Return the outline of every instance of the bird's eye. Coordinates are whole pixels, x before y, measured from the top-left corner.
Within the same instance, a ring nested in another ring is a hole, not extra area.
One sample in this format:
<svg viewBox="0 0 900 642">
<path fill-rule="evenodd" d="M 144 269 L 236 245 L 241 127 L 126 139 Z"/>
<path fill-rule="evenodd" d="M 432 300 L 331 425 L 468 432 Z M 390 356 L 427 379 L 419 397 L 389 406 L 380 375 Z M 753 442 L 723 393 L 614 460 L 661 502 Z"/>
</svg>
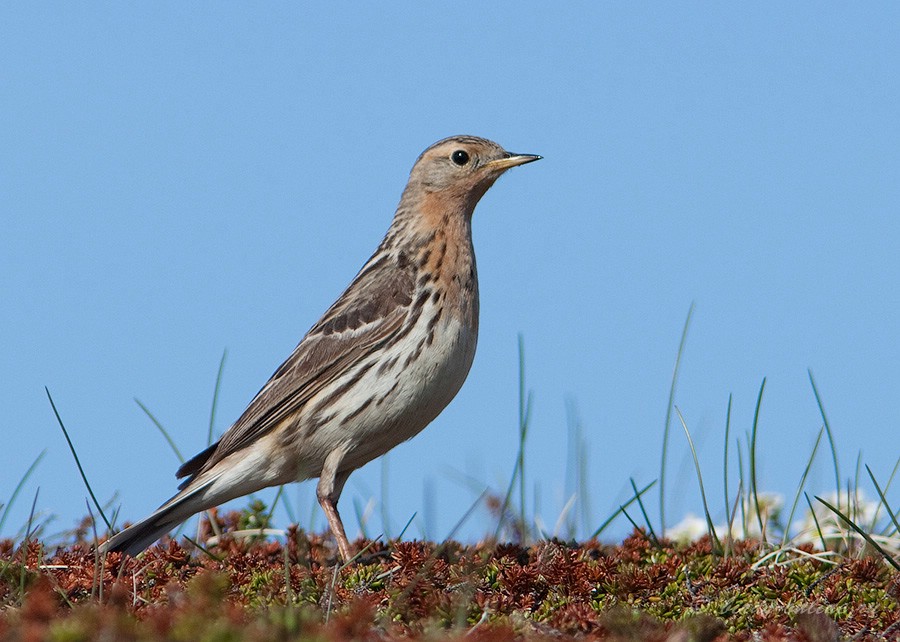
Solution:
<svg viewBox="0 0 900 642">
<path fill-rule="evenodd" d="M 451 160 L 456 164 L 460 166 L 464 166 L 468 163 L 470 158 L 468 153 L 463 150 L 455 150 L 451 155 Z"/>
</svg>

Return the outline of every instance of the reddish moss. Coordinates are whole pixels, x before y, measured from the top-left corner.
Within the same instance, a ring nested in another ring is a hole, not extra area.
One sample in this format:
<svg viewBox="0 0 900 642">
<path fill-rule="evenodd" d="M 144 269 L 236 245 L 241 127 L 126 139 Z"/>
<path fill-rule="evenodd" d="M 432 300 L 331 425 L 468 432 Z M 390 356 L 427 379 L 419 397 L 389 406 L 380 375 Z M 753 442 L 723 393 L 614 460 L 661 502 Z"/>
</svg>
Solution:
<svg viewBox="0 0 900 642">
<path fill-rule="evenodd" d="M 0 543 L 0 590 L 7 610 L 0 612 L 0 640 L 47 639 L 54 626 L 66 631 L 104 631 L 112 639 L 189 639 L 211 626 L 225 638 L 240 640 L 316 638 L 337 640 L 450 639 L 516 639 L 527 641 L 567 636 L 603 640 L 753 639 L 818 640 L 834 629 L 847 636 L 899 635 L 898 576 L 878 558 L 847 559 L 837 569 L 802 557 L 787 565 L 750 568 L 762 553 L 757 543 L 732 542 L 728 558 L 715 554 L 708 539 L 682 547 L 669 541 L 653 542 L 638 530 L 617 547 L 591 542 L 579 546 L 553 540 L 531 546 L 416 542 L 374 543 L 358 562 L 334 573 L 334 547 L 329 537 L 290 529 L 285 542 L 225 537 L 210 555 L 169 539 L 135 559 L 117 554 L 98 557 L 92 548 L 78 541 L 51 554 L 36 541 L 18 547 L 8 540 Z M 215 515 L 217 523 L 231 529 L 239 523 L 238 517 Z M 835 623 L 826 614 L 841 614 Z M 721 634 L 726 625 L 731 637 Z"/>
</svg>

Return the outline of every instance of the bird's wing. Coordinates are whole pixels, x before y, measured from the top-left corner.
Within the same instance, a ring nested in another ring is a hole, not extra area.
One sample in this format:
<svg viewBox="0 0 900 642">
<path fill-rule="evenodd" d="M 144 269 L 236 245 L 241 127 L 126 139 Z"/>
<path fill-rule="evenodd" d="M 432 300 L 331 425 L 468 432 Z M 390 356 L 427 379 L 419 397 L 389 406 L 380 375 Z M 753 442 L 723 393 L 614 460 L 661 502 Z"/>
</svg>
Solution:
<svg viewBox="0 0 900 642">
<path fill-rule="evenodd" d="M 416 268 L 401 255 L 399 259 L 387 254 L 376 252 L 343 294 L 301 341 L 292 353 L 257 394 L 240 417 L 217 443 L 184 464 L 177 472 L 177 477 L 191 476 L 180 487 L 184 487 L 198 475 L 226 457 L 244 448 L 275 427 L 298 410 L 316 394 L 365 357 L 386 344 L 406 325 L 411 315 L 420 310 L 422 302 L 413 301 L 416 275 Z"/>
</svg>

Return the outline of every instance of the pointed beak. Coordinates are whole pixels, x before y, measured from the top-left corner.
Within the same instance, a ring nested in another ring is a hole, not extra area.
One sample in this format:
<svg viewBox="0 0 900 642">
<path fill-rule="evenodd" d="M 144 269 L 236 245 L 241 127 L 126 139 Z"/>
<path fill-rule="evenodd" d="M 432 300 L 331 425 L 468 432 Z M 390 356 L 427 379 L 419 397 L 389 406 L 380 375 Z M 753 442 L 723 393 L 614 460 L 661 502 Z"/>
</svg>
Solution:
<svg viewBox="0 0 900 642">
<path fill-rule="evenodd" d="M 512 167 L 529 163 L 542 159 L 540 155 L 520 154 L 511 154 L 506 157 L 490 161 L 484 165 L 493 170 L 504 171 Z"/>
</svg>

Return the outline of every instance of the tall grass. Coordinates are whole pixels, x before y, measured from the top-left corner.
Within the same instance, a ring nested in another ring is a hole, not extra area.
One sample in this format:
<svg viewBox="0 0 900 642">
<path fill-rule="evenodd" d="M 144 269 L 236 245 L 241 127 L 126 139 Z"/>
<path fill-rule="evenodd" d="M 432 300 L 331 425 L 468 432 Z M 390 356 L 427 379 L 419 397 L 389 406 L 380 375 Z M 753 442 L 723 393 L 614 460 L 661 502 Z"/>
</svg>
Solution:
<svg viewBox="0 0 900 642">
<path fill-rule="evenodd" d="M 516 434 L 517 447 L 511 474 L 496 513 L 495 541 L 507 528 L 512 538 L 526 543 L 531 538 L 552 537 L 564 530 L 568 537 L 602 538 L 612 524 L 623 519 L 645 532 L 651 543 L 679 534 L 678 529 L 666 527 L 666 482 L 671 420 L 677 419 L 683 430 L 699 490 L 705 532 L 717 553 L 728 556 L 732 548 L 735 524 L 739 519 L 741 537 L 759 538 L 764 557 L 780 564 L 784 553 L 797 552 L 797 543 L 813 540 L 830 554 L 850 554 L 867 546 L 894 566 L 900 549 L 900 522 L 897 511 L 890 506 L 886 495 L 900 467 L 899 458 L 883 487 L 869 466 L 858 458 L 854 477 L 842 485 L 834 431 L 827 416 L 823 396 L 810 370 L 807 375 L 823 423 L 803 468 L 786 517 L 772 496 L 765 493 L 758 453 L 764 438 L 762 415 L 767 380 L 763 378 L 758 391 L 750 431 L 733 441 L 733 395 L 727 396 L 722 453 L 723 486 L 721 495 L 708 493 L 701 462 L 688 422 L 677 405 L 677 382 L 686 347 L 686 339 L 694 309 L 692 303 L 686 317 L 676 355 L 662 436 L 662 453 L 658 479 L 640 485 L 632 478 L 628 480 L 629 495 L 602 521 L 592 510 L 587 481 L 589 470 L 583 426 L 574 401 L 566 400 L 567 445 L 564 504 L 551 533 L 538 522 L 539 486 L 532 492 L 534 510 L 531 519 L 528 514 L 526 444 L 532 429 L 533 393 L 527 386 L 524 338 L 518 337 L 518 396 Z M 806 485 L 823 439 L 827 436 L 835 482 L 834 496 L 811 499 Z M 92 502 L 93 508 L 110 530 L 112 525 L 95 495 L 58 408 L 47 389 L 49 401 Z M 381 530 L 390 540 L 389 510 L 389 458 L 381 461 Z M 269 508 L 263 507 L 256 534 L 276 532 L 266 528 L 273 521 L 275 505 L 282 501 L 292 521 L 296 520 L 281 488 Z M 0 512 L 0 531 L 5 526 L 12 505 L 43 457 L 42 452 L 26 471 Z M 212 440 L 227 351 L 223 352 L 217 372 L 210 417 L 208 440 Z M 143 402 L 134 399 L 166 441 L 179 461 L 185 460 L 171 435 Z M 659 525 L 655 528 L 645 504 L 646 492 L 659 485 Z M 355 501 L 359 529 L 365 537 L 373 500 L 366 506 Z M 468 520 L 479 505 L 496 494 L 484 485 L 478 498 L 460 522 Z M 723 498 L 724 524 L 717 524 L 710 501 L 714 496 Z M 878 502 L 874 506 L 861 487 L 863 483 L 872 487 Z M 737 464 L 737 484 L 733 493 L 731 485 L 734 458 Z M 798 510 L 801 495 L 807 500 L 805 510 Z M 411 516 L 400 537 L 416 515 Z M 210 519 L 213 529 L 217 528 L 216 520 Z M 29 522 L 26 534 L 34 532 Z M 313 501 L 311 515 L 317 510 Z"/>
<path fill-rule="evenodd" d="M 72 441 L 59 413 L 48 388 L 45 387 L 45 391 L 52 408 L 57 421 L 62 431 L 84 484 L 98 512 L 106 525 L 107 529 L 112 529 L 112 524 L 107 518 L 103 509 L 96 497 L 85 472 L 82 466 L 76 450 Z"/>
<path fill-rule="evenodd" d="M 520 540 L 524 542 L 528 537 L 528 524 L 525 514 L 526 507 L 525 484 L 525 449 L 533 399 L 532 392 L 526 390 L 524 339 L 520 333 L 518 340 L 518 362 L 519 366 L 518 389 L 519 396 L 518 411 L 518 443 L 515 463 L 511 477 L 499 511 L 499 519 L 493 539 L 498 539 L 505 522 L 516 483 L 518 480 L 519 496 L 518 516 L 513 528 L 518 532 Z"/>
<path fill-rule="evenodd" d="M 666 471 L 669 437 L 672 415 L 675 405 L 675 397 L 679 371 L 686 344 L 688 331 L 695 306 L 692 302 L 687 313 L 677 351 L 669 393 L 662 438 L 662 449 L 659 480 L 659 502 L 660 528 L 661 532 L 666 532 L 666 517 L 665 513 L 666 499 Z"/>
<path fill-rule="evenodd" d="M 32 475 L 46 453 L 46 449 L 41 452 L 29 466 L 19 480 L 8 499 L 5 503 L 0 504 L 0 508 L 2 508 L 2 513 L 0 513 L 0 533 L 2 533 L 5 524 L 12 508 L 15 504 L 17 499 L 28 480 Z"/>
</svg>

